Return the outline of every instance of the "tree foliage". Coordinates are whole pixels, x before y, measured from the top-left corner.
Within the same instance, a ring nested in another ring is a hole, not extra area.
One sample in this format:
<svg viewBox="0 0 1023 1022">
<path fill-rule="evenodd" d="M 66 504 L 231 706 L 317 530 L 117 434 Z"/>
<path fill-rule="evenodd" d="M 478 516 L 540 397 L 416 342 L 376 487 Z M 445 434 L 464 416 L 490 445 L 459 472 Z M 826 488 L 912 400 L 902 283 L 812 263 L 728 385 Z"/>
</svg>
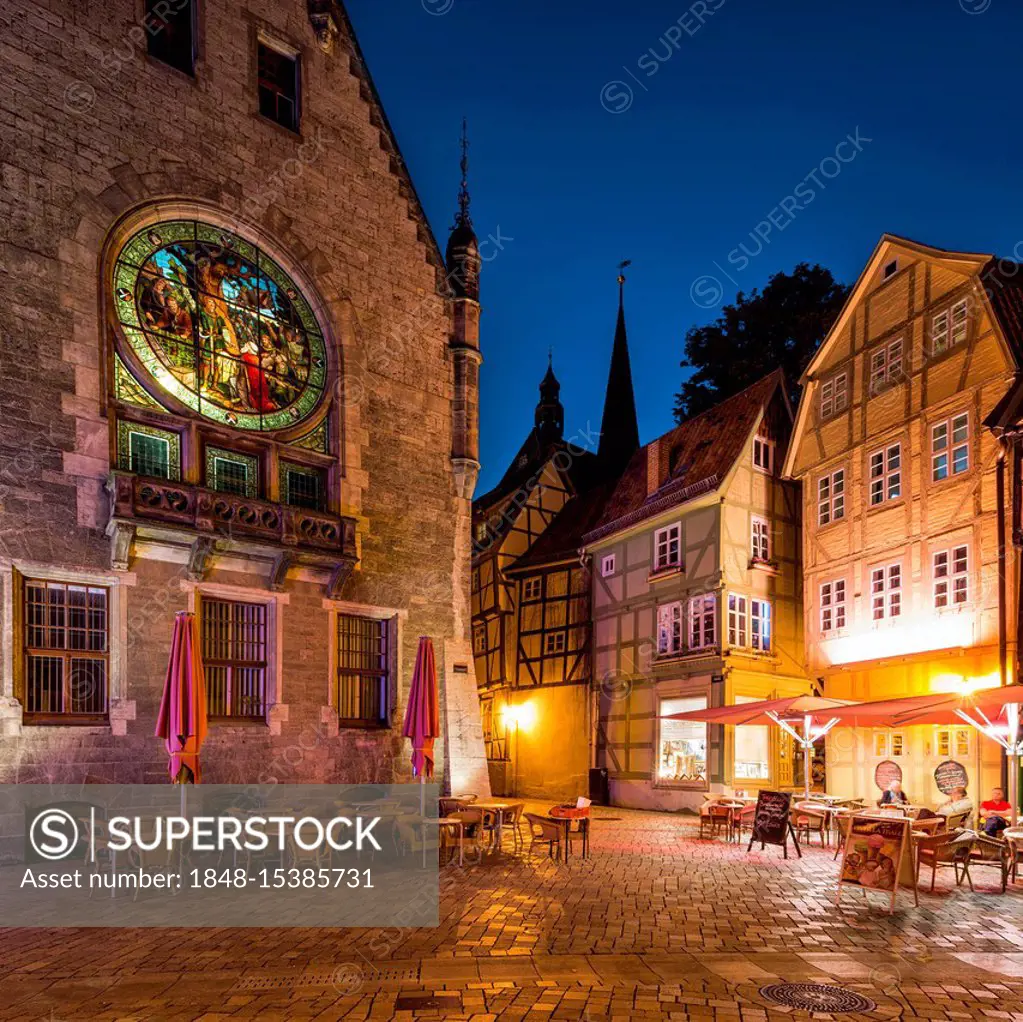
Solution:
<svg viewBox="0 0 1023 1022">
<path fill-rule="evenodd" d="M 777 272 L 762 289 L 738 293 L 733 304 L 724 305 L 719 316 L 712 324 L 691 327 L 686 334 L 683 368 L 692 370 L 676 395 L 674 414 L 677 422 L 682 422 L 752 384 L 779 366 L 784 369 L 794 403 L 799 394 L 798 379 L 840 312 L 851 288 L 835 281 L 831 271 L 816 264 L 799 263 L 791 273 Z"/>
</svg>

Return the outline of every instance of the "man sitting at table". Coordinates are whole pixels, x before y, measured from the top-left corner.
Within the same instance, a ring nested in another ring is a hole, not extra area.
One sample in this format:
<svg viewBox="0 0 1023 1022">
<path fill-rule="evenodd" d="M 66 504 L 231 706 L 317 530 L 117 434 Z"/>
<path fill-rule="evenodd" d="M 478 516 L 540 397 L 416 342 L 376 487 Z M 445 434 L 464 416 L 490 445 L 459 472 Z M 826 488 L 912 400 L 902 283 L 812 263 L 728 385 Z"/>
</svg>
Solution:
<svg viewBox="0 0 1023 1022">
<path fill-rule="evenodd" d="M 952 789 L 947 800 L 938 806 L 933 812 L 925 808 L 920 811 L 917 817 L 918 821 L 929 819 L 942 816 L 947 818 L 958 813 L 972 812 L 973 808 L 972 800 L 968 796 L 966 788 L 959 786 Z"/>
<path fill-rule="evenodd" d="M 992 790 L 992 799 L 982 802 L 981 807 L 982 824 L 985 833 L 992 837 L 998 837 L 1009 825 L 1007 817 L 1011 812 L 1011 805 L 1005 798 L 1004 789 L 997 787 Z"/>
<path fill-rule="evenodd" d="M 894 779 L 883 793 L 879 803 L 880 806 L 891 805 L 906 805 L 909 801 L 902 789 L 900 780 Z"/>
</svg>

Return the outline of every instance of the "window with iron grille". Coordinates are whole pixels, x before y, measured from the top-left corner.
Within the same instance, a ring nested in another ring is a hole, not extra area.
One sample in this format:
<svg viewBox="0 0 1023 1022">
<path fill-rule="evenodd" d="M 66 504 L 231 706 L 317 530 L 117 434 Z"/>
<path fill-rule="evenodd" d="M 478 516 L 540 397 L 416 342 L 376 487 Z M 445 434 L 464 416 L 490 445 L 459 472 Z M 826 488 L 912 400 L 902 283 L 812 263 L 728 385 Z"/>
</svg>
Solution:
<svg viewBox="0 0 1023 1022">
<path fill-rule="evenodd" d="M 283 502 L 291 506 L 312 510 L 323 510 L 325 487 L 323 483 L 323 474 L 319 469 L 285 463 L 281 464 Z"/>
<path fill-rule="evenodd" d="M 252 498 L 257 496 L 258 488 L 258 459 L 254 456 L 207 446 L 206 451 L 206 479 L 208 487 L 219 492 Z"/>
<path fill-rule="evenodd" d="M 260 114 L 290 130 L 297 131 L 299 122 L 299 69 L 297 56 L 284 53 L 260 41 L 258 45 L 258 89 Z"/>
<path fill-rule="evenodd" d="M 171 480 L 180 480 L 181 440 L 179 433 L 124 421 L 119 421 L 117 431 L 118 467 L 141 476 Z"/>
<path fill-rule="evenodd" d="M 267 708 L 268 634 L 268 604 L 216 599 L 203 596 L 201 600 L 201 642 L 207 692 L 208 713 L 211 720 L 265 720 Z"/>
<path fill-rule="evenodd" d="M 194 75 L 196 51 L 196 0 L 179 0 L 175 3 L 169 3 L 165 0 L 145 0 L 145 17 L 144 22 L 147 38 L 147 49 L 150 56 L 188 75 Z"/>
<path fill-rule="evenodd" d="M 105 587 L 30 579 L 24 579 L 23 591 L 24 707 L 25 722 L 95 723 L 106 721 L 108 708 L 109 646 L 109 594 Z"/>
<path fill-rule="evenodd" d="M 390 621 L 338 613 L 337 622 L 337 705 L 340 724 L 352 726 L 387 726 L 390 692 Z"/>
</svg>

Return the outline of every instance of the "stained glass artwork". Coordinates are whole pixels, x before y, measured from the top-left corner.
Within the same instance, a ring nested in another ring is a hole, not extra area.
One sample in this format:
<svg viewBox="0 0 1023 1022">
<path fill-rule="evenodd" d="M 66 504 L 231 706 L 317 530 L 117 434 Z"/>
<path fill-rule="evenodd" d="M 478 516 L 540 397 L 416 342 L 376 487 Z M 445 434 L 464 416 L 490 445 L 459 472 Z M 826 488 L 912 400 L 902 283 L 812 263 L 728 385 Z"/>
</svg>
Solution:
<svg viewBox="0 0 1023 1022">
<path fill-rule="evenodd" d="M 180 480 L 181 454 L 181 437 L 175 432 L 121 420 L 118 424 L 118 462 L 121 469 L 145 476 L 175 480 Z"/>
<path fill-rule="evenodd" d="M 291 446 L 299 447 L 310 450 L 326 453 L 328 452 L 328 442 L 326 422 L 324 421 L 309 433 L 290 441 Z"/>
<path fill-rule="evenodd" d="M 259 247 L 226 230 L 197 220 L 165 221 L 139 231 L 122 247 L 114 271 L 114 297 L 117 316 L 129 349 L 158 388 L 194 412 L 217 423 L 243 429 L 269 431 L 284 429 L 302 421 L 315 409 L 324 393 L 327 369 L 324 340 L 310 305 L 286 272 Z"/>
<path fill-rule="evenodd" d="M 115 384 L 114 391 L 116 399 L 125 403 L 148 408 L 163 410 L 159 403 L 153 399 L 130 373 L 120 357 L 115 355 L 114 360 L 114 378 Z"/>
</svg>

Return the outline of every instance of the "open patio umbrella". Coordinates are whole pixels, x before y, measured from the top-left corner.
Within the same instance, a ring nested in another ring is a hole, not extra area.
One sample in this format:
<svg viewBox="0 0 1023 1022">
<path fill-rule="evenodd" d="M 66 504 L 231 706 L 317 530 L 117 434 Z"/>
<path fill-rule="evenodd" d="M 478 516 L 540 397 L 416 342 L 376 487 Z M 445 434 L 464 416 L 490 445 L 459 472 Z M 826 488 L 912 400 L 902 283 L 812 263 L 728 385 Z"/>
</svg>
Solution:
<svg viewBox="0 0 1023 1022">
<path fill-rule="evenodd" d="M 175 618 L 169 661 L 155 732 L 157 737 L 164 739 L 169 757 L 169 771 L 173 784 L 197 783 L 201 781 L 200 751 L 207 734 L 207 714 L 205 680 L 197 639 L 195 615 L 180 611 Z"/>
<path fill-rule="evenodd" d="M 1019 757 L 1023 752 L 1023 735 L 1020 728 L 1020 706 L 1023 702 L 1023 684 L 1016 684 L 979 689 L 967 694 L 937 693 L 855 704 L 835 710 L 836 716 L 844 725 L 894 728 L 918 725 L 953 725 L 964 721 L 1001 746 L 1008 758 L 1008 791 L 1013 826 L 1017 819 Z"/>
<path fill-rule="evenodd" d="M 735 726 L 775 723 L 793 737 L 804 753 L 804 796 L 809 799 L 810 790 L 812 750 L 815 742 L 826 734 L 838 721 L 834 711 L 853 705 L 849 701 L 813 696 L 791 697 L 696 710 L 666 715 L 665 719 L 698 721 Z"/>
<path fill-rule="evenodd" d="M 411 761 L 414 774 L 423 786 L 427 777 L 432 777 L 434 772 L 434 743 L 439 734 L 439 723 L 437 678 L 434 649 L 431 639 L 423 635 L 419 641 L 416 663 L 412 678 L 402 735 L 410 739 L 412 747 Z M 425 804 L 421 807 L 425 812 Z"/>
</svg>

